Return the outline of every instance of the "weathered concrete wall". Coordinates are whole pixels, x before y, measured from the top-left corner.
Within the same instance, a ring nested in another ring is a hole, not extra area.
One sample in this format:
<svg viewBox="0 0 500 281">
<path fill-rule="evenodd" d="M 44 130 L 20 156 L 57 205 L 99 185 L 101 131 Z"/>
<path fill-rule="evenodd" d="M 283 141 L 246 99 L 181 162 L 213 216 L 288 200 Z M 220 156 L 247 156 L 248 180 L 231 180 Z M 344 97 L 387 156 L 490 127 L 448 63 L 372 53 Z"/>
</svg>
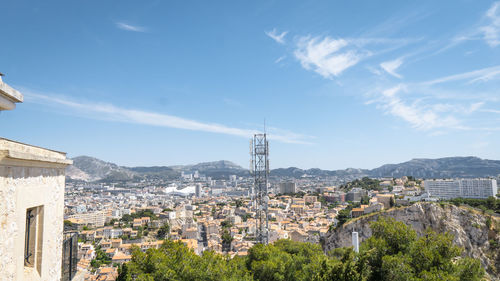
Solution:
<svg viewBox="0 0 500 281">
<path fill-rule="evenodd" d="M 65 175 L 65 167 L 68 163 L 63 153 L 46 150 L 0 139 L 0 272 L 1 280 L 43 280 L 49 281 L 60 280 L 61 274 L 62 243 Z M 26 218 L 26 210 L 30 208 L 43 205 L 43 232 L 42 253 L 41 276 L 37 271 L 24 267 L 24 257 Z"/>
</svg>

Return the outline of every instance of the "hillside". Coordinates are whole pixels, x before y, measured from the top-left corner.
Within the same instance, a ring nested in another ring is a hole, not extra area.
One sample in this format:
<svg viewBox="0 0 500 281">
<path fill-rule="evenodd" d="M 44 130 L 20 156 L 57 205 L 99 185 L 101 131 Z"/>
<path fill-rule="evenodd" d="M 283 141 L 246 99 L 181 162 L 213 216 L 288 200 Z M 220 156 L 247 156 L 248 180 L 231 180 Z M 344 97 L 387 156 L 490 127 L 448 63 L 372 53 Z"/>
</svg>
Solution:
<svg viewBox="0 0 500 281">
<path fill-rule="evenodd" d="M 80 156 L 72 159 L 73 161 L 73 165 L 67 167 L 66 174 L 69 178 L 76 180 L 92 181 L 107 180 L 105 179 L 114 180 L 129 180 L 133 178 L 136 174 L 136 173 L 126 168 L 117 165 L 113 163 L 103 161 L 99 159 L 87 156 Z"/>
<path fill-rule="evenodd" d="M 66 174 L 69 179 L 76 180 L 81 180 L 90 182 L 95 181 L 115 181 L 130 180 L 134 178 L 165 179 L 174 179 L 179 177 L 182 172 L 189 173 L 193 173 L 197 171 L 201 174 L 216 178 L 226 177 L 230 175 L 234 175 L 243 176 L 249 174 L 247 170 L 229 161 L 224 160 L 212 162 L 208 162 L 191 165 L 139 167 L 129 167 L 119 166 L 113 163 L 103 161 L 99 159 L 87 156 L 80 156 L 72 159 L 74 163 L 66 169 Z"/>
<path fill-rule="evenodd" d="M 378 178 L 383 177 L 394 177 L 411 176 L 419 178 L 459 178 L 495 177 L 500 175 L 500 161 L 496 160 L 488 160 L 475 157 L 446 157 L 448 158 L 428 159 L 413 159 L 409 161 L 397 164 L 387 164 L 371 170 L 350 168 L 343 170 L 333 170 L 333 171 L 318 169 L 309 169 L 305 170 L 295 167 L 275 169 L 271 171 L 271 176 L 300 178 L 306 176 L 320 177 L 329 176 L 343 178 L 360 178 L 365 176 Z"/>
<path fill-rule="evenodd" d="M 458 178 L 495 177 L 500 175 L 500 161 L 482 159 L 475 157 L 449 157 L 436 159 L 414 159 L 400 164 L 388 164 L 371 170 L 351 168 L 342 170 L 302 169 L 294 167 L 273 169 L 269 174 L 273 177 L 291 178 L 314 177 L 336 177 L 340 179 L 349 180 L 365 177 L 392 177 L 413 176 L 419 178 Z M 188 165 L 141 167 L 124 167 L 87 156 L 73 157 L 74 164 L 67 168 L 67 178 L 87 181 L 110 180 L 128 180 L 135 177 L 142 178 L 152 178 L 169 179 L 178 178 L 182 172 L 187 173 L 193 173 L 197 171 L 201 174 L 217 179 L 226 178 L 231 175 L 248 176 L 248 170 L 232 162 L 225 160 Z"/>
<path fill-rule="evenodd" d="M 419 178 L 457 178 L 455 177 L 466 178 L 481 177 L 498 176 L 500 173 L 500 161 L 494 160 L 487 160 L 474 157 L 446 157 L 448 158 L 430 159 L 414 159 L 404 163 L 384 165 L 370 171 L 370 176 L 375 177 L 392 177 L 413 176 Z"/>
<path fill-rule="evenodd" d="M 454 238 L 453 242 L 459 246 L 464 248 L 467 255 L 474 258 L 480 259 L 483 266 L 492 277 L 496 278 L 500 278 L 500 252 L 497 245 L 500 244 L 500 218 L 492 218 L 491 229 L 487 224 L 488 217 L 474 210 L 464 207 L 457 207 L 449 204 L 443 205 L 435 203 L 417 203 L 408 207 L 392 209 L 378 214 L 364 216 L 353 220 L 333 230 L 328 233 L 324 243 L 324 251 L 327 252 L 336 248 L 351 246 L 351 236 L 352 231 L 357 231 L 361 242 L 369 238 L 372 234 L 372 230 L 369 222 L 376 221 L 379 216 L 390 217 L 409 225 L 420 235 L 424 234 L 426 229 L 430 228 L 439 233 L 450 232 Z"/>
</svg>

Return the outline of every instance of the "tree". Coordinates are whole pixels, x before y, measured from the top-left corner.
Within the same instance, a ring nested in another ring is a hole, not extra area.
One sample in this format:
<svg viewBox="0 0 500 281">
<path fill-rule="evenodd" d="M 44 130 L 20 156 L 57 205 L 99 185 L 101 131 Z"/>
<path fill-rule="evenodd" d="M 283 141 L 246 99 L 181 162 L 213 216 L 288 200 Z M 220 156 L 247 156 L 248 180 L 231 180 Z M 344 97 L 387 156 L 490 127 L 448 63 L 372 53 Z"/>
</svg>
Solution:
<svg viewBox="0 0 500 281">
<path fill-rule="evenodd" d="M 168 237 L 170 231 L 170 227 L 168 223 L 166 223 L 161 227 L 160 228 L 157 233 L 157 238 L 160 239 L 164 239 Z"/>
<path fill-rule="evenodd" d="M 336 218 L 338 222 L 338 224 L 336 225 L 340 226 L 347 222 L 350 218 L 351 217 L 350 214 L 351 209 L 350 208 L 347 208 L 340 210 L 337 215 Z"/>
<path fill-rule="evenodd" d="M 243 201 L 241 199 L 237 199 L 239 200 L 236 200 L 235 205 L 236 203 L 236 208 L 239 208 L 243 206 Z"/>
<path fill-rule="evenodd" d="M 97 247 L 96 250 L 96 257 L 92 260 L 91 261 L 91 266 L 94 268 L 98 268 L 102 265 L 104 264 L 108 265 L 111 264 L 111 260 L 106 254 L 100 247 Z"/>
<path fill-rule="evenodd" d="M 230 250 L 231 246 L 231 244 L 234 238 L 232 236 L 230 232 L 227 228 L 225 228 L 221 236 L 222 242 L 222 248 L 224 249 L 223 251 L 227 252 Z"/>
<path fill-rule="evenodd" d="M 467 280 L 480 280 L 484 275 L 484 271 L 481 267 L 479 260 L 468 258 L 460 258 L 463 249 L 453 244 L 453 237 L 449 234 L 438 234 L 428 229 L 423 237 L 417 237 L 416 232 L 408 226 L 391 218 L 381 218 L 371 224 L 373 235 L 362 244 L 360 255 L 366 257 L 371 270 L 370 280 Z"/>
<path fill-rule="evenodd" d="M 232 259 L 223 256 L 210 251 L 206 251 L 200 256 L 196 255 L 193 251 L 180 242 L 175 242 L 166 240 L 159 249 L 148 249 L 144 254 L 138 247 L 134 247 L 131 261 L 120 268 L 117 281 L 148 280 L 149 281 L 162 280 L 197 280 L 216 281 L 237 280 L 248 281 L 253 280 L 251 276 L 245 268 L 245 264 L 243 260 L 237 257 Z"/>
<path fill-rule="evenodd" d="M 364 205 L 368 205 L 370 204 L 370 200 L 369 196 L 366 196 L 366 195 L 362 197 L 361 200 L 361 204 Z"/>
<path fill-rule="evenodd" d="M 336 249 L 325 255 L 319 245 L 288 240 L 279 240 L 272 244 L 266 245 L 258 244 L 249 249 L 247 256 L 230 258 L 207 250 L 200 257 L 182 243 L 166 240 L 159 249 L 149 249 L 143 253 L 137 246 L 132 249 L 132 260 L 119 268 L 118 281 L 146 280 L 151 281 L 162 280 L 215 280 L 219 281 L 232 280 L 283 281 L 287 280 L 310 281 L 377 281 L 381 280 L 394 281 L 448 280 L 453 281 L 480 281 L 484 276 L 484 271 L 479 260 L 461 257 L 462 249 L 452 243 L 452 237 L 447 234 L 438 234 L 429 230 L 421 237 L 417 237 L 416 232 L 409 226 L 390 218 L 381 217 L 370 225 L 373 235 L 362 243 L 359 253 L 354 252 L 352 247 Z M 222 236 L 226 243 L 233 239 L 226 227 Z"/>
</svg>

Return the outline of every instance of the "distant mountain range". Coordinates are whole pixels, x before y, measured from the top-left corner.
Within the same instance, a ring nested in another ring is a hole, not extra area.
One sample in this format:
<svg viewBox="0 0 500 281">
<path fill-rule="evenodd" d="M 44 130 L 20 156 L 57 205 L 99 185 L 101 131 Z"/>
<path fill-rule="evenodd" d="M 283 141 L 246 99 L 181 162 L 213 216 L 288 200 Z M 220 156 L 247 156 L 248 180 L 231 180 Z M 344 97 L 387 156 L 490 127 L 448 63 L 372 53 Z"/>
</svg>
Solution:
<svg viewBox="0 0 500 281">
<path fill-rule="evenodd" d="M 67 177 L 72 180 L 81 180 L 90 182 L 99 181 L 118 181 L 147 178 L 152 179 L 174 179 L 180 177 L 182 173 L 193 173 L 197 171 L 201 174 L 215 178 L 223 178 L 232 175 L 242 176 L 247 175 L 249 171 L 229 161 L 224 160 L 212 162 L 201 163 L 193 165 L 160 166 L 142 167 L 127 167 L 121 166 L 95 158 L 87 156 L 79 156 L 72 159 L 74 164 L 69 166 L 66 171 Z"/>
<path fill-rule="evenodd" d="M 482 159 L 475 157 L 448 157 L 435 159 L 415 159 L 399 164 L 388 164 L 371 170 L 350 168 L 343 170 L 333 170 L 309 169 L 305 170 L 293 167 L 287 168 L 282 168 L 271 170 L 271 176 L 292 178 L 334 176 L 345 179 L 360 178 L 365 176 L 372 177 L 392 177 L 413 176 L 419 178 L 450 178 L 461 177 L 465 178 L 482 177 L 496 177 L 500 175 L 500 161 Z M 225 160 L 188 165 L 140 167 L 124 167 L 87 156 L 73 157 L 74 164 L 67 168 L 67 177 L 72 180 L 95 181 L 117 181 L 148 178 L 167 179 L 174 179 L 180 177 L 181 173 L 193 173 L 197 171 L 201 174 L 217 179 L 226 178 L 230 175 L 244 176 L 249 175 L 248 170 L 236 164 Z"/>
</svg>

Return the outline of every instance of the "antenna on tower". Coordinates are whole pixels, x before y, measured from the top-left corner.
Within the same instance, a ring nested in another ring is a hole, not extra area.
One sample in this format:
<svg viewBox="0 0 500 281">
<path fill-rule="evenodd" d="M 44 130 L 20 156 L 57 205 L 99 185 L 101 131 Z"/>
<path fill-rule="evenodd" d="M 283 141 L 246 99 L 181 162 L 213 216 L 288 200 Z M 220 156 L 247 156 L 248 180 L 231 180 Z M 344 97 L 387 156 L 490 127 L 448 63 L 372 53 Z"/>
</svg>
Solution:
<svg viewBox="0 0 500 281">
<path fill-rule="evenodd" d="M 265 132 L 262 134 L 254 134 L 253 138 L 251 141 L 251 154 L 252 174 L 254 177 L 253 199 L 256 210 L 256 214 L 255 218 L 256 222 L 256 239 L 257 243 L 268 244 L 269 238 L 268 211 L 268 178 L 269 174 L 268 145 Z M 265 129 L 265 122 L 264 124 L 264 131 Z"/>
</svg>

